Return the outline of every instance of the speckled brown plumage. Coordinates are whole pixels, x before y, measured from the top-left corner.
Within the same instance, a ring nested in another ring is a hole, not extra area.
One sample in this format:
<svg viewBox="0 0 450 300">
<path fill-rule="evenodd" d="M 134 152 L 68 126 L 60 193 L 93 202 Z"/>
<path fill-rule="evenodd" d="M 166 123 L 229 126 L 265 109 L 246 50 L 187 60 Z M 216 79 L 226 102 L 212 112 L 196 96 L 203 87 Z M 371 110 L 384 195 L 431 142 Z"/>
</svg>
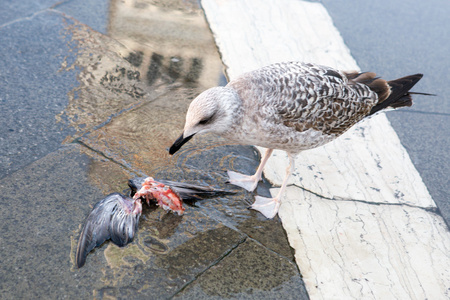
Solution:
<svg viewBox="0 0 450 300">
<path fill-rule="evenodd" d="M 235 88 L 242 99 L 252 98 L 252 104 L 260 107 L 263 114 L 270 106 L 271 114 L 276 117 L 277 121 L 300 132 L 312 129 L 328 134 L 340 135 L 354 124 L 369 114 L 371 110 L 378 102 L 378 94 L 367 85 L 357 79 L 362 76 L 363 82 L 367 78 L 374 79 L 375 73 L 364 73 L 360 75 L 356 73 L 348 73 L 321 66 L 296 62 L 271 65 L 246 74 L 231 82 L 228 86 Z M 386 81 L 382 80 L 386 89 L 382 91 L 384 97 L 389 91 Z"/>
</svg>

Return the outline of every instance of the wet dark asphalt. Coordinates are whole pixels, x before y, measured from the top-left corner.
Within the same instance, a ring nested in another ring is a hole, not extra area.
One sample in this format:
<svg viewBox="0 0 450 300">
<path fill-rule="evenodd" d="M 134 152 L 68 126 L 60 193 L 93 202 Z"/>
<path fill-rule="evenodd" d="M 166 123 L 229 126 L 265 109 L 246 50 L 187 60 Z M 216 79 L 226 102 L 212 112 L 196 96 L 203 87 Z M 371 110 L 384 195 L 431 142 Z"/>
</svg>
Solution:
<svg viewBox="0 0 450 300">
<path fill-rule="evenodd" d="M 191 39 L 201 36 L 203 56 L 198 57 L 188 44 L 180 48 L 180 54 L 162 53 L 156 44 L 145 50 L 152 39 L 135 47 L 124 46 L 103 33 L 119 34 L 110 11 L 117 15 L 117 1 L 26 1 L 3 5 L 0 15 L 0 204 L 1 233 L 0 238 L 0 293 L 2 299 L 119 298 L 146 299 L 278 298 L 289 299 L 308 298 L 285 234 L 278 219 L 268 220 L 247 208 L 253 198 L 251 194 L 225 184 L 226 169 L 250 173 L 256 168 L 259 158 L 254 148 L 238 146 L 214 146 L 222 141 L 208 137 L 187 145 L 174 157 L 169 156 L 166 149 L 180 133 L 187 105 L 199 91 L 224 80 L 220 72 L 220 61 L 206 24 L 196 27 Z M 159 178 L 200 183 L 234 191 L 235 195 L 197 202 L 196 207 L 187 207 L 184 217 L 168 214 L 156 207 L 145 208 L 139 227 L 139 232 L 134 242 L 123 249 L 107 243 L 90 254 L 84 267 L 78 270 L 74 264 L 75 249 L 82 224 L 95 203 L 111 192 L 127 193 L 127 180 L 143 173 Z M 156 1 L 155 7 L 164 17 L 167 24 L 184 18 L 191 20 L 204 20 L 194 1 L 170 1 L 170 5 Z M 268 184 L 259 187 L 258 194 L 268 194 Z M 206 74 L 210 70 L 217 74 Z"/>
</svg>

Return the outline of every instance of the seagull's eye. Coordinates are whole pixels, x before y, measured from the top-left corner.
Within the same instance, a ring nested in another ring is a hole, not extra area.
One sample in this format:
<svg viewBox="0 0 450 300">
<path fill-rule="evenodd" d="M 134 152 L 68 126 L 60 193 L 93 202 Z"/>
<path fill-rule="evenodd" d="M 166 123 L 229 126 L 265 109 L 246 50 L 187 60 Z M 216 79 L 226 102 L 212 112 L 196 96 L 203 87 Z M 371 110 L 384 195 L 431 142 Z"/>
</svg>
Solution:
<svg viewBox="0 0 450 300">
<path fill-rule="evenodd" d="M 200 122 L 199 120 L 199 124 L 203 125 L 208 123 L 209 121 L 210 123 L 211 118 L 206 118 L 202 119 Z"/>
<path fill-rule="evenodd" d="M 208 117 L 206 117 L 199 121 L 198 124 L 203 125 L 210 123 L 213 119 L 215 115 L 214 113 L 213 115 L 212 115 Z"/>
</svg>

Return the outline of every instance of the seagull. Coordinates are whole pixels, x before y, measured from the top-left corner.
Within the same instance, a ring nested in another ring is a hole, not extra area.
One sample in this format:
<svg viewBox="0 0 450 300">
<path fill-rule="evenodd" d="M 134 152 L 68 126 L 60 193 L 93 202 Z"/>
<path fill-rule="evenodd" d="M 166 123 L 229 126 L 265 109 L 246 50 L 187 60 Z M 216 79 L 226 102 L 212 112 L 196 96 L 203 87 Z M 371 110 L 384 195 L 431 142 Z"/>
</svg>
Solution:
<svg viewBox="0 0 450 300">
<path fill-rule="evenodd" d="M 290 175 L 294 169 L 294 158 L 301 151 L 321 146 L 337 138 L 359 121 L 384 109 L 412 106 L 411 94 L 429 94 L 408 92 L 423 77 L 421 73 L 389 81 L 378 77 L 372 72 L 343 71 L 325 66 L 300 62 L 283 62 L 273 64 L 244 74 L 229 82 L 226 86 L 210 88 L 199 95 L 192 101 L 188 109 L 183 132 L 170 148 L 169 153 L 174 154 L 195 135 L 211 132 L 220 135 L 232 144 L 255 145 L 267 148 L 254 175 L 250 176 L 228 171 L 229 183 L 242 187 L 249 191 L 254 191 L 261 179 L 263 168 L 275 148 L 288 152 L 289 166 L 278 194 L 272 198 L 257 196 L 250 208 L 257 210 L 268 218 L 273 218 L 277 213 Z"/>
</svg>

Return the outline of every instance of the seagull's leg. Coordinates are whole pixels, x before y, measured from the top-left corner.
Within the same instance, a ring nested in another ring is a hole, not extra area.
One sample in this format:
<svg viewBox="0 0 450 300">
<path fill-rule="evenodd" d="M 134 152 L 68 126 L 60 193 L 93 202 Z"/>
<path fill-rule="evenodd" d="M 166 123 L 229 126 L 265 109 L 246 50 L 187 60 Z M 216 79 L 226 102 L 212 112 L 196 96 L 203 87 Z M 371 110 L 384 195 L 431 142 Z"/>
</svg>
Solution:
<svg viewBox="0 0 450 300">
<path fill-rule="evenodd" d="M 228 182 L 234 185 L 239 186 L 251 192 L 251 191 L 255 190 L 256 187 L 258 183 L 261 179 L 263 170 L 266 163 L 273 151 L 273 149 L 267 149 L 255 174 L 251 176 L 241 174 L 236 172 L 230 171 L 228 171 L 229 180 Z"/>
<path fill-rule="evenodd" d="M 286 174 L 280 190 L 276 197 L 272 198 L 268 198 L 259 196 L 255 196 L 255 202 L 249 208 L 259 211 L 266 217 L 270 219 L 274 217 L 278 212 L 281 203 L 281 199 L 285 191 L 289 177 L 294 170 L 294 157 L 288 153 L 289 159 L 289 165 L 286 170 Z"/>
</svg>

